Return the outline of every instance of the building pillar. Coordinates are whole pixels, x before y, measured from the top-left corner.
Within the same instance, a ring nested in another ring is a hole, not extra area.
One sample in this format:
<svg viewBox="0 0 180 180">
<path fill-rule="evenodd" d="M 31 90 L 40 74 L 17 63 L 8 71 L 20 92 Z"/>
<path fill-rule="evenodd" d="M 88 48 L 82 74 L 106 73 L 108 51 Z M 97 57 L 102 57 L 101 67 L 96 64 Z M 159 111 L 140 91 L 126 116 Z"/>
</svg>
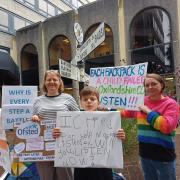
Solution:
<svg viewBox="0 0 180 180">
<path fill-rule="evenodd" d="M 115 58 L 118 54 L 119 61 L 119 65 L 122 66 L 127 65 L 127 61 L 126 48 L 126 41 L 125 37 L 126 37 L 125 33 L 125 29 L 124 14 L 124 0 L 119 0 L 119 8 L 118 15 L 119 23 L 118 21 L 119 37 L 119 52 L 117 53 L 115 53 Z"/>
<path fill-rule="evenodd" d="M 47 63 L 45 49 L 45 44 L 44 29 L 42 27 L 42 23 L 40 27 L 42 28 L 39 28 L 40 34 L 39 32 L 40 36 L 39 49 L 38 59 L 39 73 L 39 82 L 40 92 L 38 92 L 39 95 L 43 93 L 42 91 L 42 87 L 41 89 L 44 79 L 44 75 L 47 69 Z"/>
</svg>

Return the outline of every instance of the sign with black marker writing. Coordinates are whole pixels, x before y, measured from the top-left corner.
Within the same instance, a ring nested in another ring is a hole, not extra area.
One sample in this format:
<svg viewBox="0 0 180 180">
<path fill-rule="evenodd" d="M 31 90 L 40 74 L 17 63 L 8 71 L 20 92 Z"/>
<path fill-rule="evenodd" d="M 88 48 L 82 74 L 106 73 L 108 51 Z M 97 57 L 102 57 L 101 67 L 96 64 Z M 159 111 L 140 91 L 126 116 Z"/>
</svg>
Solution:
<svg viewBox="0 0 180 180">
<path fill-rule="evenodd" d="M 120 116 L 120 112 L 108 112 L 96 111 L 92 112 L 84 111 L 79 112 L 58 112 L 56 126 L 61 129 L 62 133 L 60 138 L 56 139 L 55 152 L 55 167 L 96 167 L 119 168 L 123 168 L 123 161 L 122 144 L 121 140 L 117 139 L 116 134 L 121 125 Z"/>
</svg>

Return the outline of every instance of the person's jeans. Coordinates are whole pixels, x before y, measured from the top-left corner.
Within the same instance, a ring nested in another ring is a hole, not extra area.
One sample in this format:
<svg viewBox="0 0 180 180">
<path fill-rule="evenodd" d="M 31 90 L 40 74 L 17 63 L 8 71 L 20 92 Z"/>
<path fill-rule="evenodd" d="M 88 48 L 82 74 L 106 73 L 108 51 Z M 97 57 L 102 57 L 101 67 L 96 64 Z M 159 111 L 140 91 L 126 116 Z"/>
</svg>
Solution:
<svg viewBox="0 0 180 180">
<path fill-rule="evenodd" d="M 141 167 L 143 172 L 144 178 L 144 180 L 176 180 L 176 162 L 175 160 L 170 162 L 164 162 L 158 161 L 147 159 L 140 157 L 141 163 Z"/>
</svg>

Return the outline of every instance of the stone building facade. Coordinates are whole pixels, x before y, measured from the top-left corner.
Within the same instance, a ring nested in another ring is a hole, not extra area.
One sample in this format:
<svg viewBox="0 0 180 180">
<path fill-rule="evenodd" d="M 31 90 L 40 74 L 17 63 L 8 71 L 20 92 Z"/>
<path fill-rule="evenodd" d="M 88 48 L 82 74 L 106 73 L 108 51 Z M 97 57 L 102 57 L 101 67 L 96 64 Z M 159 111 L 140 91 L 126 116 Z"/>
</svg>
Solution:
<svg viewBox="0 0 180 180">
<path fill-rule="evenodd" d="M 159 0 L 137 0 L 135 3 L 130 0 L 100 0 L 79 8 L 78 11 L 70 11 L 48 19 L 46 20 L 18 30 L 16 34 L 17 54 L 18 63 L 20 68 L 22 84 L 26 85 L 31 84 L 40 85 L 43 80 L 43 74 L 48 69 L 58 69 L 58 58 L 63 59 L 70 63 L 76 53 L 77 42 L 74 33 L 74 23 L 77 22 L 81 25 L 84 33 L 84 42 L 98 26 L 101 22 L 105 22 L 106 39 L 104 45 L 103 43 L 99 46 L 89 55 L 84 59 L 85 63 L 85 69 L 88 74 L 88 68 L 107 65 L 110 66 L 115 66 L 138 63 L 148 61 L 149 65 L 149 72 L 155 72 L 163 75 L 167 82 L 168 91 L 166 92 L 169 96 L 175 94 L 179 97 L 177 88 L 179 88 L 179 75 L 178 71 L 180 66 L 179 55 L 179 0 L 172 1 L 170 0 L 163 1 Z M 72 88 L 72 91 L 76 97 L 79 92 L 79 82 L 65 78 L 64 80 L 68 90 L 68 88 Z M 34 80 L 28 82 L 27 80 L 32 74 L 36 74 Z M 176 87 L 175 86 L 175 73 L 176 75 Z M 30 69 L 31 73 L 27 74 Z"/>
</svg>

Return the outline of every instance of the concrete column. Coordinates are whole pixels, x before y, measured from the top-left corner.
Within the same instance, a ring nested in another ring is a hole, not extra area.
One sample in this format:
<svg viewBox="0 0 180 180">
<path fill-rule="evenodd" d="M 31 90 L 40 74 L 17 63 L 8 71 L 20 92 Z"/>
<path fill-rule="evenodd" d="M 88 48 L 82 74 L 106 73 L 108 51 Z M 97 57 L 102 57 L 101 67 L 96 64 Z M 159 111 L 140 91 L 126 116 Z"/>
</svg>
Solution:
<svg viewBox="0 0 180 180">
<path fill-rule="evenodd" d="M 40 34 L 39 32 L 40 36 L 39 49 L 38 59 L 39 71 L 39 80 L 40 94 L 42 94 L 42 89 L 41 89 L 44 78 L 44 75 L 47 69 L 46 57 L 45 48 L 45 44 L 44 29 L 42 27 L 42 23 L 40 27 L 42 28 L 39 28 Z"/>
<path fill-rule="evenodd" d="M 126 42 L 125 27 L 124 12 L 124 0 L 119 0 L 119 7 L 118 16 L 119 22 L 118 21 L 119 36 L 119 54 L 118 52 L 119 64 L 120 66 L 127 65 L 127 61 L 126 48 Z M 116 58 L 116 54 L 115 52 L 115 56 Z"/>
</svg>

